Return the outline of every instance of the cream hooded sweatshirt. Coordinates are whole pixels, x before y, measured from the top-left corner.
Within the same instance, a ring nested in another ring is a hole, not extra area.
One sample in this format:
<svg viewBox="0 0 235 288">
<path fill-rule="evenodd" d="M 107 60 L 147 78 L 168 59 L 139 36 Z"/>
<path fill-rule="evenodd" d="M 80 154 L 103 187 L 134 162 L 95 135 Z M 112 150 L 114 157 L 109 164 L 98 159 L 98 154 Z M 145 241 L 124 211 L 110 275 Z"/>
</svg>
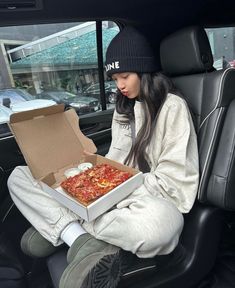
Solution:
<svg viewBox="0 0 235 288">
<path fill-rule="evenodd" d="M 197 192 L 199 177 L 198 150 L 197 145 L 197 138 L 190 112 L 184 99 L 172 94 L 168 94 L 167 98 L 162 107 L 157 122 L 152 138 L 147 150 L 148 162 L 151 169 L 150 173 L 146 173 L 143 186 L 153 195 L 159 193 L 174 204 L 178 208 L 180 212 L 185 213 L 189 212 L 194 202 Z M 125 125 L 119 124 L 123 117 L 115 111 L 112 126 L 112 141 L 110 149 L 106 157 L 117 161 L 123 163 L 130 150 L 132 143 L 131 130 L 130 125 Z M 134 108 L 135 120 L 135 129 L 136 135 L 143 124 L 143 111 L 141 102 L 136 101 Z"/>
</svg>

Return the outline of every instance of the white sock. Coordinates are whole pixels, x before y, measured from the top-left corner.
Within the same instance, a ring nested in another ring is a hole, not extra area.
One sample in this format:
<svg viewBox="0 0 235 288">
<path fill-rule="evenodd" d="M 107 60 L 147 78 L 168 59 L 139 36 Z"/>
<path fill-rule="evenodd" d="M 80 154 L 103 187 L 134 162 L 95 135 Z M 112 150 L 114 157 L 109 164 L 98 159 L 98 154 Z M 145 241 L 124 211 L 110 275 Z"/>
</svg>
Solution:
<svg viewBox="0 0 235 288">
<path fill-rule="evenodd" d="M 71 222 L 70 224 L 66 226 L 64 230 L 62 232 L 60 236 L 61 239 L 69 246 L 71 246 L 76 239 L 81 235 L 85 233 L 87 233 L 78 222 Z"/>
</svg>

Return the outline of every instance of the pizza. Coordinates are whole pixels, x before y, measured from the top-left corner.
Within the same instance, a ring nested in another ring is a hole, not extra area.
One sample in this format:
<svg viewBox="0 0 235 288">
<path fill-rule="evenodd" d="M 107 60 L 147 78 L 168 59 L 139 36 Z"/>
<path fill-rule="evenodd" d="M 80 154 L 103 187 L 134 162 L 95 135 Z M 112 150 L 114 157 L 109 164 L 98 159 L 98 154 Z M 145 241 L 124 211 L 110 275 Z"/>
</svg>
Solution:
<svg viewBox="0 0 235 288">
<path fill-rule="evenodd" d="M 63 189 L 70 195 L 81 203 L 86 206 L 93 202 L 113 189 L 134 175 L 128 172 L 122 171 L 108 164 L 98 164 L 87 170 L 65 180 L 60 184 Z"/>
</svg>

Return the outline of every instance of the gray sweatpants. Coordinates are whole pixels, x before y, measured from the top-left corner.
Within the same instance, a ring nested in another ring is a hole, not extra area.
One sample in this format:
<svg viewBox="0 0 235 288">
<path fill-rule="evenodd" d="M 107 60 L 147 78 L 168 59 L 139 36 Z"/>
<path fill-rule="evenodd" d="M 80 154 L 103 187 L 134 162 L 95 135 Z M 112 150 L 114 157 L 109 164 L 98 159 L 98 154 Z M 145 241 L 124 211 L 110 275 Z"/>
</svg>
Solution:
<svg viewBox="0 0 235 288">
<path fill-rule="evenodd" d="M 112 210 L 102 215 L 90 223 L 81 220 L 79 216 L 60 204 L 48 194 L 41 189 L 39 184 L 32 176 L 28 168 L 24 166 L 19 166 L 13 171 L 8 180 L 9 191 L 13 200 L 20 211 L 28 220 L 45 238 L 56 246 L 61 244 L 60 234 L 67 225 L 74 221 L 79 221 L 85 230 L 96 238 L 120 247 L 125 250 L 130 251 L 140 257 L 152 257 L 158 254 L 169 254 L 176 246 L 183 227 L 183 219 L 182 215 L 174 205 L 160 195 L 158 196 L 150 194 L 147 189 L 138 189 L 128 197 L 122 201 Z"/>
</svg>

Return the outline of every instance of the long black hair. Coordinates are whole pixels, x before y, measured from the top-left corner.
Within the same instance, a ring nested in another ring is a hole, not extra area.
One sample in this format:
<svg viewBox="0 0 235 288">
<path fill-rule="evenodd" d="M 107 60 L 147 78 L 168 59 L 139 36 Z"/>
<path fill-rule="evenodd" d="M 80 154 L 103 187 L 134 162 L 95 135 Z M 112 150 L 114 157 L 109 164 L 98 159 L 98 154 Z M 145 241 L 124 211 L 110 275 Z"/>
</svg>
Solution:
<svg viewBox="0 0 235 288">
<path fill-rule="evenodd" d="M 134 120 L 134 106 L 136 100 L 143 102 L 144 116 L 143 122 L 144 124 L 140 129 L 137 135 L 135 140 L 132 145 L 130 152 L 125 160 L 124 164 L 136 166 L 138 165 L 139 169 L 143 172 L 148 172 L 150 168 L 147 161 L 146 148 L 150 141 L 155 127 L 158 115 L 168 93 L 180 94 L 174 86 L 171 80 L 165 76 L 161 73 L 144 73 L 138 75 L 140 79 L 140 90 L 139 95 L 137 99 L 129 99 L 121 94 L 119 90 L 117 94 L 116 109 L 119 114 L 125 114 L 126 122 L 130 124 L 130 122 Z"/>
</svg>

